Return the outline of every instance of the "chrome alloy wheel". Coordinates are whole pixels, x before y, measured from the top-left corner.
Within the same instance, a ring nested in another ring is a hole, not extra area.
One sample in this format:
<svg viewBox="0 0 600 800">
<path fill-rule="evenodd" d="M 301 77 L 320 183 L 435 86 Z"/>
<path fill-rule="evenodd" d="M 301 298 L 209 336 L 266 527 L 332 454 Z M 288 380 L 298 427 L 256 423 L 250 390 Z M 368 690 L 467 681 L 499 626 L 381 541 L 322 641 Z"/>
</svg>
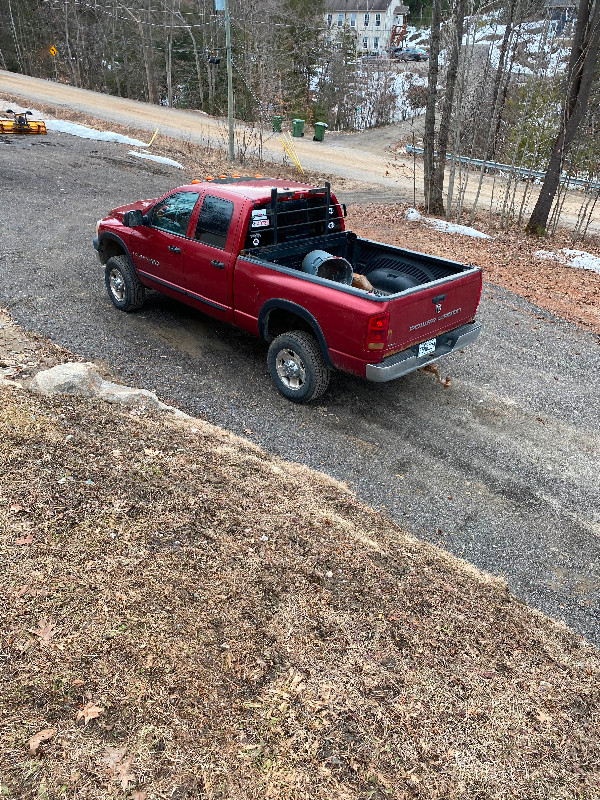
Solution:
<svg viewBox="0 0 600 800">
<path fill-rule="evenodd" d="M 300 389 L 306 381 L 306 374 L 305 367 L 301 359 L 294 351 L 287 349 L 283 349 L 278 352 L 276 358 L 276 371 L 283 384 L 290 389 Z"/>
<path fill-rule="evenodd" d="M 122 275 L 120 271 L 116 269 L 112 269 L 109 274 L 110 289 L 117 301 L 122 302 L 125 296 L 125 283 Z"/>
</svg>

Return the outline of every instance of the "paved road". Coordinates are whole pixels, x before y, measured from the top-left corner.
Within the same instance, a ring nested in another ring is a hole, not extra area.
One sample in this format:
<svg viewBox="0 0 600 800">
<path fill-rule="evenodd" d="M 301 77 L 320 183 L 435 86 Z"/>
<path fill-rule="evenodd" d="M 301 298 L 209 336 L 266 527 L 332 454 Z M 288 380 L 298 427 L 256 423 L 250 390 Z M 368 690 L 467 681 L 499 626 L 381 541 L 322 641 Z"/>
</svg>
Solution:
<svg viewBox="0 0 600 800">
<path fill-rule="evenodd" d="M 242 434 L 285 458 L 300 461 L 348 482 L 365 501 L 386 511 L 414 534 L 439 544 L 491 572 L 504 574 L 515 594 L 600 644 L 600 462 L 599 398 L 600 350 L 598 339 L 494 286 L 485 286 L 481 314 L 486 329 L 479 343 L 447 360 L 442 369 L 454 376 L 451 388 L 445 391 L 430 375 L 418 373 L 388 385 L 375 385 L 337 373 L 324 400 L 308 407 L 296 407 L 276 394 L 266 370 L 266 346 L 261 342 L 160 295 L 152 294 L 143 312 L 128 316 L 113 309 L 104 290 L 101 269 L 90 246 L 95 221 L 112 207 L 135 198 L 157 195 L 178 181 L 171 170 L 125 158 L 126 148 L 54 134 L 46 140 L 28 139 L 0 145 L 0 183 L 4 200 L 0 223 L 0 304 L 7 306 L 17 321 L 86 357 L 104 362 L 127 382 L 157 391 L 164 400 Z"/>
</svg>

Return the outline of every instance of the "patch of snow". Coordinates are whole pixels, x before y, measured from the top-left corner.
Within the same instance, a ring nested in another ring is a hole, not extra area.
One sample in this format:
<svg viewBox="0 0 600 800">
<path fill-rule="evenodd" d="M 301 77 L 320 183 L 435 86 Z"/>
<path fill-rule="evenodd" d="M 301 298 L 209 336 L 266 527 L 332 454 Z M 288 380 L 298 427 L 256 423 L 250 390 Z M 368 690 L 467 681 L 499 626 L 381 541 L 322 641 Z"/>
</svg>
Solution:
<svg viewBox="0 0 600 800">
<path fill-rule="evenodd" d="M 45 117 L 43 113 L 29 106 L 21 106 L 12 102 L 0 98 L 0 105 L 6 104 L 5 108 L 10 108 L 17 113 L 23 113 L 28 110 L 32 112 L 32 120 L 44 120 L 47 129 L 69 134 L 82 138 L 93 140 L 122 143 L 138 147 L 147 147 L 147 144 L 137 139 L 113 132 L 107 131 L 101 131 L 71 122 L 62 120 L 58 120 L 51 117 Z"/>
<path fill-rule="evenodd" d="M 448 233 L 456 233 L 460 235 L 469 236 L 475 238 L 482 238 L 487 239 L 492 237 L 482 232 L 470 227 L 436 219 L 425 218 L 425 222 L 431 225 L 441 232 Z"/>
<path fill-rule="evenodd" d="M 21 106 L 17 104 L 12 101 L 5 100 L 4 98 L 0 98 L 0 107 L 6 109 L 10 107 L 12 111 L 16 112 L 17 114 L 22 113 L 26 111 L 32 111 L 32 119 L 37 120 L 43 119 L 43 115 L 41 112 L 30 106 Z"/>
<path fill-rule="evenodd" d="M 131 150 L 128 154 L 144 159 L 171 166 L 181 169 L 185 169 L 183 165 L 176 161 L 165 157 L 154 155 L 147 153 L 143 153 Z"/>
<path fill-rule="evenodd" d="M 147 144 L 139 140 L 110 131 L 100 131 L 81 125 L 67 121 L 61 120 L 46 120 L 46 125 L 47 129 L 69 134 L 81 138 L 101 141 L 122 143 L 132 145 L 138 147 L 146 147 Z"/>
<path fill-rule="evenodd" d="M 600 258 L 584 251 L 574 250 L 564 248 L 556 252 L 540 250 L 535 252 L 534 256 L 539 259 L 551 260 L 576 268 L 590 270 L 600 274 Z"/>
<path fill-rule="evenodd" d="M 415 208 L 409 208 L 405 213 L 405 219 L 409 221 L 417 221 L 421 220 L 422 216 Z"/>
</svg>

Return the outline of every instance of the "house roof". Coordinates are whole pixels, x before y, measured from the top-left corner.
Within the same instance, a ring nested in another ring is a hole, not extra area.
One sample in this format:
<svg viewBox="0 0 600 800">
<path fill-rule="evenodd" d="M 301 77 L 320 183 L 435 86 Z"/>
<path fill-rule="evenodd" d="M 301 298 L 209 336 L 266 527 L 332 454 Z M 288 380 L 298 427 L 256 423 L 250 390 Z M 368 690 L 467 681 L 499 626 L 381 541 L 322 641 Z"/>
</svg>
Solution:
<svg viewBox="0 0 600 800">
<path fill-rule="evenodd" d="M 545 0 L 544 4 L 544 8 L 549 9 L 575 9 L 577 5 L 575 0 Z"/>
<path fill-rule="evenodd" d="M 387 11 L 393 0 L 326 0 L 325 5 L 325 12 L 332 12 L 346 13 L 350 12 L 362 12 Z"/>
</svg>

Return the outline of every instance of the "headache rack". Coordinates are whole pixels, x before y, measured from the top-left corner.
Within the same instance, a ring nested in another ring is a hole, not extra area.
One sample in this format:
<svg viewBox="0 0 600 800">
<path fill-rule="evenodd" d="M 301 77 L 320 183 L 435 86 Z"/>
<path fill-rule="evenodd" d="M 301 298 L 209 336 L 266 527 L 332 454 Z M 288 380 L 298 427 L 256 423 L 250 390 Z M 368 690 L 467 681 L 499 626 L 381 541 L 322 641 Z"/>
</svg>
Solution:
<svg viewBox="0 0 600 800">
<path fill-rule="evenodd" d="M 332 206 L 330 184 L 326 182 L 324 187 L 296 190 L 279 190 L 274 187 L 271 192 L 270 204 L 258 203 L 252 212 L 246 244 L 246 250 L 302 239 L 315 237 L 340 231 L 342 227 L 339 211 L 336 205 Z"/>
</svg>

